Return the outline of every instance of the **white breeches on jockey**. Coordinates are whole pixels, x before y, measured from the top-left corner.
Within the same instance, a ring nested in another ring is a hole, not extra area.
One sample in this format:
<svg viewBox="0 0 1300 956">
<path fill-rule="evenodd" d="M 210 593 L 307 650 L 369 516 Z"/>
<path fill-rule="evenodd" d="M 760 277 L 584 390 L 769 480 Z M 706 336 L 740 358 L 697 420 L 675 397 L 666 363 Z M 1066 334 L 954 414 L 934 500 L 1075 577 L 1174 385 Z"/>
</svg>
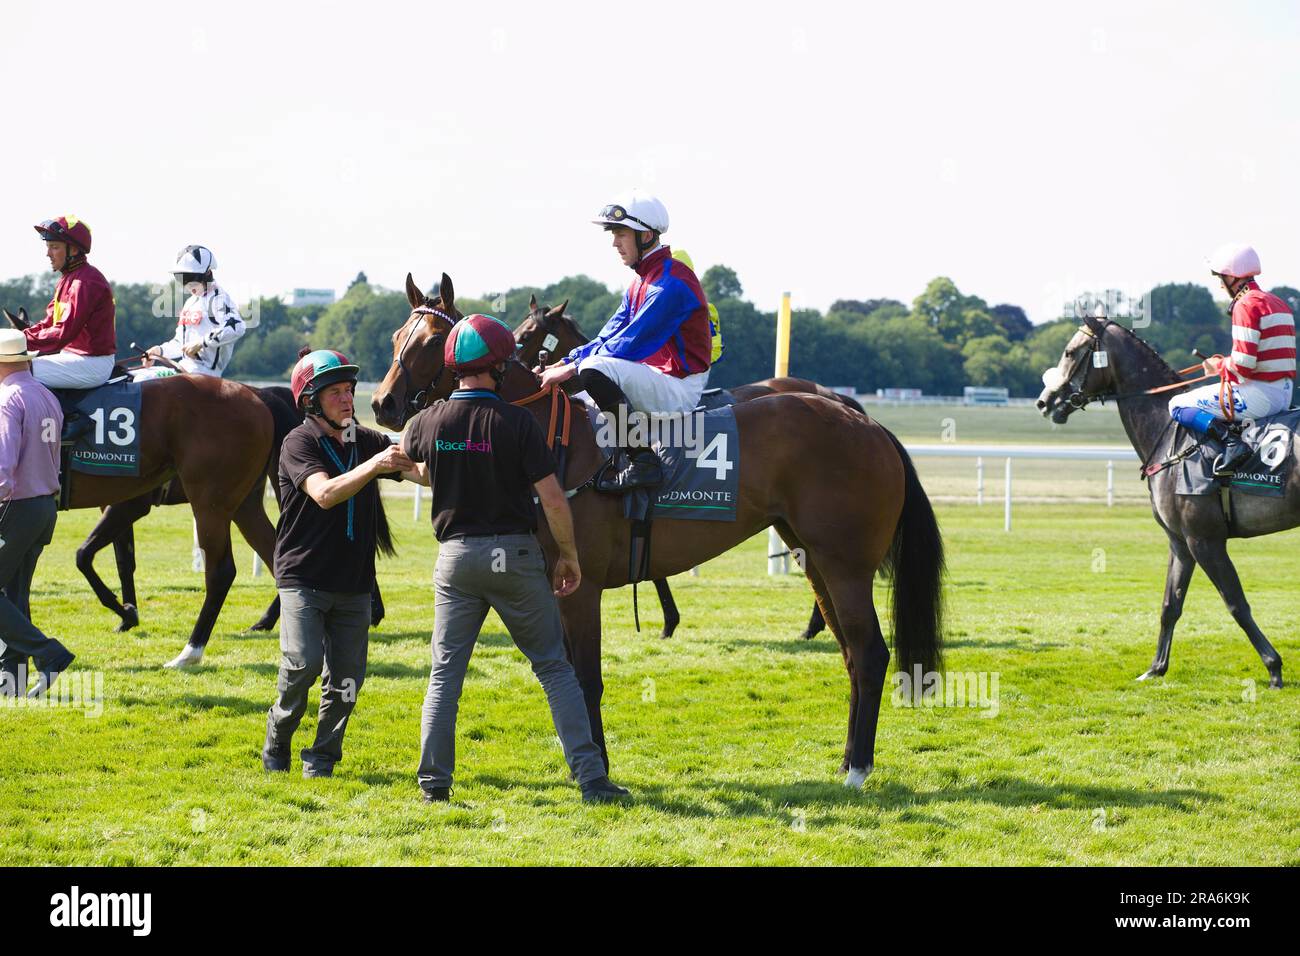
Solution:
<svg viewBox="0 0 1300 956">
<path fill-rule="evenodd" d="M 115 360 L 114 355 L 100 356 L 88 356 L 67 352 L 59 352 L 48 355 L 38 356 L 32 360 L 32 374 L 40 382 L 50 388 L 87 389 L 104 384 L 110 377 Z"/>
<path fill-rule="evenodd" d="M 1288 409 L 1291 403 L 1293 382 L 1290 378 L 1273 382 L 1249 381 L 1231 385 L 1233 408 L 1236 420 L 1262 418 Z M 1205 412 L 1218 419 L 1226 418 L 1220 403 L 1220 383 L 1212 383 L 1175 396 L 1167 403 L 1172 417 L 1178 408 L 1191 408 Z"/>
<path fill-rule="evenodd" d="M 688 413 L 698 405 L 708 378 L 708 371 L 680 378 L 659 371 L 648 365 L 606 355 L 596 355 L 581 360 L 580 371 L 591 369 L 598 370 L 619 385 L 635 410 L 648 413 L 665 412 Z M 592 404 L 584 391 L 577 396 Z"/>
</svg>

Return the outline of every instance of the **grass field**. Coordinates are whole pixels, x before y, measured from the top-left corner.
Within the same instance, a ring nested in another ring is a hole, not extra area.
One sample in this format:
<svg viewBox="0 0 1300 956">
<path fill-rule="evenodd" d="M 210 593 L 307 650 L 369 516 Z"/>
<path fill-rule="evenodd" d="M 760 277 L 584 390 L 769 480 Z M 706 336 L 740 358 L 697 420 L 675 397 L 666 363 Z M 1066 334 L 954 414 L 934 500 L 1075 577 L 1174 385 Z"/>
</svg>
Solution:
<svg viewBox="0 0 1300 956">
<path fill-rule="evenodd" d="M 248 547 L 239 542 L 239 576 L 202 668 L 181 674 L 159 668 L 182 645 L 200 601 L 199 577 L 189 570 L 189 511 L 164 508 L 137 526 L 142 627 L 119 636 L 73 568 L 72 553 L 93 515 L 65 514 L 38 571 L 32 600 L 39 623 L 79 654 L 74 670 L 103 672 L 102 715 L 75 708 L 0 707 L 0 864 L 1300 864 L 1300 791 L 1296 777 L 1300 724 L 1294 689 L 1267 691 L 1264 669 L 1203 577 L 1196 578 L 1174 646 L 1170 677 L 1149 684 L 1133 682 L 1152 657 L 1164 563 L 1163 536 L 1142 507 L 1040 506 L 1021 510 L 1014 533 L 1002 533 L 1000 509 L 940 506 L 951 568 L 949 669 L 997 676 L 996 708 L 883 706 L 874 775 L 860 793 L 845 789 L 838 779 L 849 687 L 834 639 L 800 640 L 810 594 L 801 577 L 766 577 L 760 538 L 673 582 L 684 620 L 674 640 L 660 640 L 652 591 L 642 594 L 643 632 L 633 632 L 628 588 L 605 596 L 605 714 L 615 777 L 637 797 L 630 807 L 585 807 L 568 781 L 542 695 L 524 661 L 491 616 L 474 658 L 460 712 L 458 778 L 451 806 L 420 804 L 414 779 L 420 706 L 428 664 L 433 546 L 430 532 L 393 503 L 401 556 L 380 565 L 389 616 L 372 636 L 370 671 L 349 730 L 344 761 L 332 780 L 302 780 L 296 750 L 314 729 L 314 709 L 299 730 L 291 775 L 264 775 L 258 757 L 279 654 L 274 636 L 242 634 L 272 594 L 270 581 L 250 577 Z M 1300 661 L 1294 613 L 1293 536 L 1239 543 L 1234 550 L 1258 619 L 1287 661 Z"/>
</svg>

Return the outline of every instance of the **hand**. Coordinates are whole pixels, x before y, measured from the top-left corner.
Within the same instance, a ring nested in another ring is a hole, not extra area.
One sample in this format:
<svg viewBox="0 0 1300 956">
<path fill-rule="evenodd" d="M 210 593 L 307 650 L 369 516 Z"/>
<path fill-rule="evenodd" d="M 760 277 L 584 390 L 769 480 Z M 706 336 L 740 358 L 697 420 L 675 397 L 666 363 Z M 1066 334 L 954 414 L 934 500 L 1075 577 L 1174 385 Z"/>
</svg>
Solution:
<svg viewBox="0 0 1300 956">
<path fill-rule="evenodd" d="M 202 342 L 198 342 L 184 347 L 183 351 L 184 355 L 192 359 L 197 359 L 203 348 Z"/>
<path fill-rule="evenodd" d="M 577 373 L 573 363 L 558 363 L 543 370 L 539 367 L 533 370 L 541 375 L 540 387 L 544 390 L 550 390 L 571 378 Z"/>
<path fill-rule="evenodd" d="M 373 457 L 373 461 L 378 473 L 383 474 L 391 472 L 406 472 L 415 469 L 415 464 L 402 450 L 399 445 L 391 445 L 387 448 Z"/>
<path fill-rule="evenodd" d="M 1202 366 L 1206 375 L 1219 375 L 1224 362 L 1224 356 L 1220 354 L 1216 354 L 1204 360 Z"/>
<path fill-rule="evenodd" d="M 556 562 L 553 571 L 553 582 L 554 594 L 558 597 L 565 597 L 576 591 L 581 582 L 581 571 L 577 560 L 564 557 L 560 557 Z"/>
</svg>

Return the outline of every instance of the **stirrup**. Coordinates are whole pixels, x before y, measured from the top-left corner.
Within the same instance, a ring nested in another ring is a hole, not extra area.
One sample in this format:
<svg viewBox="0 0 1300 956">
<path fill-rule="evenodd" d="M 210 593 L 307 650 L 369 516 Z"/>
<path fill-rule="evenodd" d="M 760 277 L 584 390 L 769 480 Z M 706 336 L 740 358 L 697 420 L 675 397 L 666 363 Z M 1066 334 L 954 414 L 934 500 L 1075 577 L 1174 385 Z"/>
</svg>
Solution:
<svg viewBox="0 0 1300 956">
<path fill-rule="evenodd" d="M 629 453 L 621 450 L 612 458 L 596 482 L 596 490 L 605 493 L 622 493 L 638 489 L 658 486 L 663 480 L 663 472 L 662 463 L 657 454 L 650 449 L 637 449 L 635 453 Z M 624 458 L 628 459 L 626 465 L 620 466 Z"/>
</svg>

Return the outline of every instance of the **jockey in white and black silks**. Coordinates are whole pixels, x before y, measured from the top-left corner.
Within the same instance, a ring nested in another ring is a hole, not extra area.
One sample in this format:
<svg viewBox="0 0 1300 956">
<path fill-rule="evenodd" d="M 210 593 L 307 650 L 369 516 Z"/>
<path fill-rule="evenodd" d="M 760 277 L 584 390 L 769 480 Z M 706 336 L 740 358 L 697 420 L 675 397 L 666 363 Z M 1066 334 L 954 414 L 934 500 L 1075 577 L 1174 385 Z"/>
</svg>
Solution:
<svg viewBox="0 0 1300 956">
<path fill-rule="evenodd" d="M 573 377 L 601 409 L 616 420 L 626 421 L 631 410 L 643 413 L 688 413 L 699 404 L 711 363 L 712 340 L 707 299 L 692 268 L 673 258 L 670 248 L 658 241 L 668 227 L 668 215 L 663 203 L 653 196 L 636 191 L 604 207 L 593 221 L 608 230 L 623 262 L 638 274 L 615 313 L 592 341 L 579 347 L 543 373 L 542 387 L 556 386 Z M 637 428 L 624 432 L 619 459 L 597 486 L 600 490 L 614 492 L 660 484 L 663 466 L 652 448 L 637 441 Z"/>
<path fill-rule="evenodd" d="M 1222 384 L 1210 384 L 1179 395 L 1169 401 L 1170 416 L 1189 429 L 1222 442 L 1224 450 L 1215 463 L 1216 475 L 1230 475 L 1250 457 L 1251 451 L 1240 438 L 1242 418 L 1257 419 L 1289 409 L 1296 371 L 1296 338 L 1292 312 L 1282 299 L 1261 289 L 1254 278 L 1261 270 L 1258 254 L 1251 246 L 1230 244 L 1221 247 L 1210 257 L 1210 269 L 1232 298 L 1232 351 L 1229 357 L 1214 355 L 1202 363 L 1206 374 L 1219 374 L 1227 379 Z M 1223 408 L 1230 401 L 1231 410 Z"/>
<path fill-rule="evenodd" d="M 172 270 L 188 297 L 180 311 L 173 339 L 149 349 L 149 353 L 172 360 L 185 372 L 221 377 L 232 356 L 234 343 L 244 335 L 247 327 L 233 300 L 212 278 L 216 261 L 211 251 L 204 246 L 192 245 L 182 249 Z M 137 381 L 177 374 L 172 367 L 151 363 L 131 373 Z"/>
</svg>

